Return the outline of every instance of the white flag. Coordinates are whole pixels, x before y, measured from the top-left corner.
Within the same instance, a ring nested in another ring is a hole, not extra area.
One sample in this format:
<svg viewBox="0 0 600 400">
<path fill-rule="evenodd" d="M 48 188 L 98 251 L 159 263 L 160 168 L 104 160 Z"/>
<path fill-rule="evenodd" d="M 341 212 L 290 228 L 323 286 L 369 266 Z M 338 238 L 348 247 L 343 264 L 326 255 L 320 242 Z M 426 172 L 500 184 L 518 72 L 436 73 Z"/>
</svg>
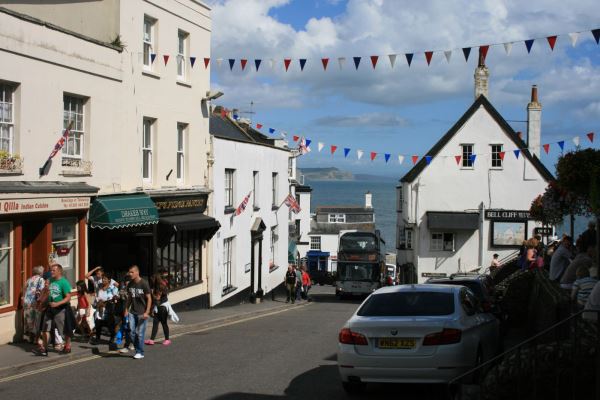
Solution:
<svg viewBox="0 0 600 400">
<path fill-rule="evenodd" d="M 217 58 L 216 63 L 217 61 L 217 66 L 220 68 L 222 65 L 223 59 L 221 58 Z"/>
<path fill-rule="evenodd" d="M 398 158 L 399 164 L 402 164 L 404 160 L 404 156 L 403 155 L 399 155 Z"/>
<path fill-rule="evenodd" d="M 344 64 L 345 64 L 346 58 L 344 57 L 339 57 L 338 60 L 340 70 L 342 69 Z"/>
<path fill-rule="evenodd" d="M 578 136 L 574 136 L 572 140 L 576 147 L 579 147 L 580 145 L 580 137 Z"/>
<path fill-rule="evenodd" d="M 357 150 L 357 155 L 359 161 L 362 157 L 364 153 L 362 150 Z"/>
<path fill-rule="evenodd" d="M 273 69 L 274 68 L 275 60 L 271 58 L 270 60 L 269 58 L 269 64 L 271 69 Z"/>
<path fill-rule="evenodd" d="M 318 150 L 320 153 L 323 148 L 324 146 L 324 143 L 320 142 L 318 142 Z"/>
<path fill-rule="evenodd" d="M 450 63 L 451 58 L 452 54 L 452 51 L 450 50 L 448 51 L 444 51 L 444 54 L 448 63 Z"/>
<path fill-rule="evenodd" d="M 570 38 L 572 46 L 575 47 L 578 39 L 579 33 L 575 32 L 576 33 L 570 33 L 568 34 Z"/>
<path fill-rule="evenodd" d="M 503 43 L 506 54 L 506 55 L 510 55 L 512 48 L 512 43 L 513 42 Z"/>
<path fill-rule="evenodd" d="M 394 67 L 397 55 L 395 54 L 392 54 L 388 55 L 390 62 L 392 70 Z"/>
</svg>

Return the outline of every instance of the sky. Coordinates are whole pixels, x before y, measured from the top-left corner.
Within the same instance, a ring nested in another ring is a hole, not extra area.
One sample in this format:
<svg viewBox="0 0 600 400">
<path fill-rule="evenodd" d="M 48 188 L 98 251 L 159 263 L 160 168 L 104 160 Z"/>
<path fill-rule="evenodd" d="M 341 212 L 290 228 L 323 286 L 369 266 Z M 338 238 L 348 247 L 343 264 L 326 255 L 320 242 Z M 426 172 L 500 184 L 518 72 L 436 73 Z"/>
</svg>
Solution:
<svg viewBox="0 0 600 400">
<path fill-rule="evenodd" d="M 583 147 L 598 147 L 600 136 L 590 144 L 585 133 L 598 130 L 600 118 L 600 46 L 596 44 L 590 30 L 600 27 L 600 11 L 595 0 L 561 1 L 437 0 L 212 0 L 211 79 L 212 89 L 226 93 L 214 104 L 240 109 L 240 115 L 262 125 L 264 134 L 271 127 L 286 134 L 292 146 L 292 135 L 304 136 L 312 141 L 310 154 L 300 157 L 299 167 L 335 167 L 352 172 L 400 177 L 413 165 L 408 157 L 400 166 L 397 154 L 425 154 L 473 103 L 473 75 L 477 62 L 477 48 L 473 48 L 466 63 L 460 48 L 491 44 L 486 61 L 491 74 L 489 99 L 516 131 L 526 132 L 526 109 L 533 83 L 537 84 L 542 105 L 542 144 L 566 140 L 566 151 L 572 147 L 571 137 L 580 135 Z M 522 40 L 551 36 L 559 35 L 553 52 L 545 39 L 536 39 L 529 55 Z M 560 151 L 554 144 L 548 155 L 542 154 L 542 160 L 552 172 Z M 453 49 L 449 63 L 442 52 L 434 53 L 430 67 L 426 63 L 423 51 Z M 583 30 L 574 48 L 566 34 Z M 507 56 L 501 43 L 513 41 L 512 52 Z M 380 55 L 376 70 L 371 67 L 370 55 Z M 414 59 L 409 69 L 403 53 L 414 53 Z M 390 66 L 387 54 L 398 54 L 394 68 Z M 362 56 L 358 71 L 353 67 L 354 56 Z M 288 72 L 284 69 L 283 58 L 293 59 Z M 240 58 L 249 59 L 245 71 L 240 70 Z M 299 68 L 299 58 L 308 58 L 304 71 Z M 325 72 L 320 61 L 325 57 L 331 58 Z M 347 159 L 342 155 L 344 146 L 353 149 Z M 254 67 L 254 59 L 263 59 L 258 73 Z M 338 65 L 338 56 L 347 58 L 342 70 Z M 231 72 L 227 60 L 231 58 L 238 60 Z M 329 151 L 330 144 L 340 147 L 332 157 Z M 372 162 L 368 156 L 371 151 L 381 154 Z M 357 160 L 356 149 L 366 152 L 361 160 Z M 383 152 L 392 154 L 388 164 L 383 159 Z M 320 153 L 316 150 L 318 141 L 326 145 Z M 218 57 L 225 60 L 219 69 L 215 61 Z M 270 68 L 268 59 L 275 59 L 274 68 Z"/>
</svg>

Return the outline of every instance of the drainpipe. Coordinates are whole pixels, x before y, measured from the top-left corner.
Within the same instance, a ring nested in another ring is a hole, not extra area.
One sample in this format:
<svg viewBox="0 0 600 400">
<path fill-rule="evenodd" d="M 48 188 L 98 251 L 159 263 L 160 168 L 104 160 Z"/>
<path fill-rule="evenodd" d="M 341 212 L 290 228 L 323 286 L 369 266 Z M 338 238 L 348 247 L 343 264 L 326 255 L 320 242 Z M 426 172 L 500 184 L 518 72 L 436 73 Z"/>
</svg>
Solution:
<svg viewBox="0 0 600 400">
<path fill-rule="evenodd" d="M 207 207 L 207 214 L 214 214 L 211 216 L 216 217 L 213 205 L 214 200 L 212 195 L 214 192 L 212 175 L 213 173 L 214 157 L 213 136 L 209 134 L 209 150 L 207 153 L 207 170 L 205 180 L 206 188 L 213 190 L 208 196 Z M 205 241 L 207 265 L 205 269 L 206 273 L 206 278 L 208 301 L 208 307 L 212 307 L 211 300 L 211 295 L 212 291 L 210 285 L 212 268 L 214 268 L 215 254 L 212 242 Z M 220 236 L 215 239 L 220 241 Z"/>
<path fill-rule="evenodd" d="M 481 202 L 479 208 L 479 266 L 483 268 L 484 262 L 484 222 L 485 206 L 483 202 Z"/>
</svg>

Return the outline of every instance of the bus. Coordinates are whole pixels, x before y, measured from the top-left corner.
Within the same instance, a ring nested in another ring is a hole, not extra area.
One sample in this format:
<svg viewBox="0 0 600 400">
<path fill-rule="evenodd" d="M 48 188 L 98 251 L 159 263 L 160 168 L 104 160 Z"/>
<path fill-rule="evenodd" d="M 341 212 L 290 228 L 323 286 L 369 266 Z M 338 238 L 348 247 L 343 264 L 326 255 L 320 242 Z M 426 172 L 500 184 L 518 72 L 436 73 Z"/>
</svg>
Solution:
<svg viewBox="0 0 600 400">
<path fill-rule="evenodd" d="M 336 295 L 341 298 L 347 296 L 361 296 L 368 295 L 380 287 L 385 273 L 385 263 L 384 242 L 381 237 L 379 231 L 372 232 L 358 231 L 345 233 L 340 236 L 337 256 Z"/>
</svg>

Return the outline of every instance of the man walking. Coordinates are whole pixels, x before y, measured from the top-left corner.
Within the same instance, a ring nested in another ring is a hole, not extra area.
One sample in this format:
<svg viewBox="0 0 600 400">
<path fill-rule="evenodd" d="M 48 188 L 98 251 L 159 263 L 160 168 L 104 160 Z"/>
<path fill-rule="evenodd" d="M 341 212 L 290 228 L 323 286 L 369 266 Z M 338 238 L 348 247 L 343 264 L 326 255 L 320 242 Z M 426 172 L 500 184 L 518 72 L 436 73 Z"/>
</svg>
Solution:
<svg viewBox="0 0 600 400">
<path fill-rule="evenodd" d="M 553 253 L 550 264 L 550 269 L 549 276 L 550 280 L 557 282 L 561 282 L 560 281 L 571 261 L 571 252 L 572 240 L 570 236 L 564 236 L 558 249 Z"/>
<path fill-rule="evenodd" d="M 289 265 L 285 277 L 285 283 L 287 291 L 287 298 L 286 303 L 289 303 L 291 299 L 292 304 L 296 303 L 295 302 L 295 298 L 296 294 L 295 292 L 296 280 L 296 275 L 293 269 L 292 265 Z"/>
<path fill-rule="evenodd" d="M 134 345 L 136 353 L 133 357 L 135 359 L 144 359 L 144 340 L 147 323 L 151 308 L 151 291 L 148 284 L 140 275 L 138 266 L 134 265 L 129 268 L 128 274 L 131 279 L 127 287 L 127 301 L 124 313 L 124 317 L 128 317 L 131 339 Z M 125 346 L 120 352 L 125 353 L 130 350 Z"/>
</svg>

